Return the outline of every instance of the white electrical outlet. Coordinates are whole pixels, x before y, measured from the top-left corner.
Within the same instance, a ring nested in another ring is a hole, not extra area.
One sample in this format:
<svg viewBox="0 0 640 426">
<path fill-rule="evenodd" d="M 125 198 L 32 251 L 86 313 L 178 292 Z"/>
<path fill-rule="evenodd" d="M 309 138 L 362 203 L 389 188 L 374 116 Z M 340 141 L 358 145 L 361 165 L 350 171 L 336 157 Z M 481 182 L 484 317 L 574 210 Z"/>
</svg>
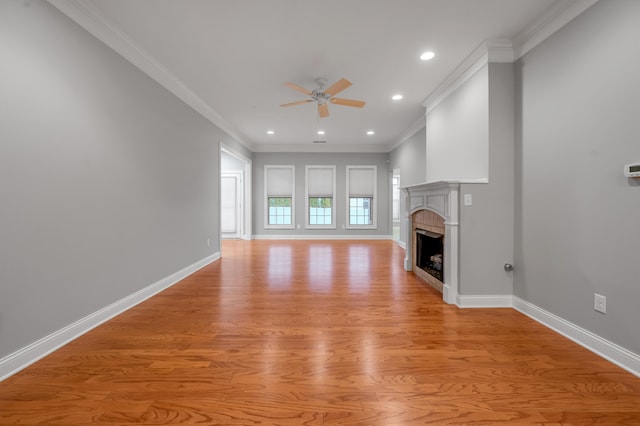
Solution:
<svg viewBox="0 0 640 426">
<path fill-rule="evenodd" d="M 464 205 L 467 206 L 471 206 L 472 204 L 472 194 L 464 194 Z"/>
<path fill-rule="evenodd" d="M 606 297 L 602 295 L 595 293 L 594 296 L 594 310 L 600 312 L 604 314 L 606 314 Z"/>
</svg>

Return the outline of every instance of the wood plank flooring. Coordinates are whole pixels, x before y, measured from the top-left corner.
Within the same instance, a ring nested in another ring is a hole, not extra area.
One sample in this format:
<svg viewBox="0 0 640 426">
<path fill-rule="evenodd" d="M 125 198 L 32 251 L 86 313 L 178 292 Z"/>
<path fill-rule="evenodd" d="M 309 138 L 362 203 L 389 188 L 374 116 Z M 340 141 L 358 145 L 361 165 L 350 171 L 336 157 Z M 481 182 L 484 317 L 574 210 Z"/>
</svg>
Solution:
<svg viewBox="0 0 640 426">
<path fill-rule="evenodd" d="M 296 425 L 491 425 L 502 424 L 591 425 L 640 425 L 640 380 L 512 309 L 461 309 L 441 303 L 441 295 L 402 268 L 403 251 L 390 241 L 223 241 L 223 258 L 142 304 L 90 332 L 32 366 L 0 383 L 0 424 L 93 425 L 155 424 Z"/>
</svg>

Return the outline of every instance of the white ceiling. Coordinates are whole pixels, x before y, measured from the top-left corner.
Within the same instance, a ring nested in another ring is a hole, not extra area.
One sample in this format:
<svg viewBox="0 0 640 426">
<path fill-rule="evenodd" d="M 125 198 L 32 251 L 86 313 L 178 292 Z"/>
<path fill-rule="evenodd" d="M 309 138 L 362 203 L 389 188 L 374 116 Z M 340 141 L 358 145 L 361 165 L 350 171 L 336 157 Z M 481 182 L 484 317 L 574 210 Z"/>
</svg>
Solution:
<svg viewBox="0 0 640 426">
<path fill-rule="evenodd" d="M 515 39 L 555 11 L 582 0 L 174 0 L 49 0 L 55 5 L 251 149 L 257 151 L 281 150 L 296 151 L 311 150 L 312 141 L 324 138 L 328 144 L 314 146 L 325 151 L 387 151 L 423 125 L 425 109 L 422 103 L 464 59 L 486 39 Z M 329 104 L 330 117 L 318 118 L 315 103 L 283 109 L 279 104 L 306 99 L 304 95 L 283 85 L 291 81 L 308 89 L 315 89 L 317 77 L 326 78 L 331 84 L 344 76 L 354 84 L 337 96 L 367 101 L 363 109 Z M 437 56 L 427 63 L 417 58 L 425 50 L 433 50 Z M 402 93 L 405 97 L 400 103 L 390 100 L 393 93 Z M 318 128 L 327 131 L 324 137 L 316 135 Z M 367 137 L 366 130 L 375 130 L 375 135 Z M 271 128 L 276 134 L 266 135 Z"/>
</svg>

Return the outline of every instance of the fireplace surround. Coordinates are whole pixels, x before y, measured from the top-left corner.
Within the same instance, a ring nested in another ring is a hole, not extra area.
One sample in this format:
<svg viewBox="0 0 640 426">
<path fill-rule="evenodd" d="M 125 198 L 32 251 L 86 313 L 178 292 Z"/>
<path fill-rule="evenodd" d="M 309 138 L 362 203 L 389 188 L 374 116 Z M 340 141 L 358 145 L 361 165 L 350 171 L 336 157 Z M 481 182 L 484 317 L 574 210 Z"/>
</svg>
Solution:
<svg viewBox="0 0 640 426">
<path fill-rule="evenodd" d="M 442 278 L 441 283 L 442 287 L 443 301 L 450 304 L 456 304 L 458 296 L 459 244 L 459 198 L 460 182 L 442 181 L 408 186 L 402 188 L 403 198 L 403 209 L 407 224 L 405 230 L 406 252 L 404 260 L 404 269 L 408 271 L 414 270 L 416 250 L 413 242 L 416 238 L 416 232 L 424 231 L 437 235 L 439 229 L 421 229 L 427 226 L 415 226 L 416 215 L 413 214 L 424 210 L 432 212 L 442 218 L 442 224 L 444 228 L 442 239 Z M 437 288 L 430 280 L 430 284 Z M 422 276 L 418 271 L 418 275 Z"/>
<path fill-rule="evenodd" d="M 444 235 L 434 233 L 420 229 L 415 229 L 416 240 L 415 251 L 415 265 L 441 282 L 444 280 L 443 267 L 443 245 Z"/>
</svg>

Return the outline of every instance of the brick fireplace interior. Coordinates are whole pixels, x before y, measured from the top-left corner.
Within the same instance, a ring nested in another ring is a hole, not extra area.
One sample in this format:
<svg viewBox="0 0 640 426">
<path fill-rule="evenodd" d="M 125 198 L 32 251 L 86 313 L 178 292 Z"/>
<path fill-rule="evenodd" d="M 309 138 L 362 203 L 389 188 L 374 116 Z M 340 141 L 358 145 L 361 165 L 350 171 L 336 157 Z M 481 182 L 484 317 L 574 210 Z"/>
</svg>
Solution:
<svg viewBox="0 0 640 426">
<path fill-rule="evenodd" d="M 435 289 L 442 293 L 443 289 L 444 275 L 444 254 L 443 247 L 445 231 L 444 219 L 437 214 L 429 210 L 420 210 L 413 213 L 412 218 L 413 227 L 412 232 L 412 248 L 413 255 L 412 264 L 414 273 L 424 280 Z"/>
</svg>

